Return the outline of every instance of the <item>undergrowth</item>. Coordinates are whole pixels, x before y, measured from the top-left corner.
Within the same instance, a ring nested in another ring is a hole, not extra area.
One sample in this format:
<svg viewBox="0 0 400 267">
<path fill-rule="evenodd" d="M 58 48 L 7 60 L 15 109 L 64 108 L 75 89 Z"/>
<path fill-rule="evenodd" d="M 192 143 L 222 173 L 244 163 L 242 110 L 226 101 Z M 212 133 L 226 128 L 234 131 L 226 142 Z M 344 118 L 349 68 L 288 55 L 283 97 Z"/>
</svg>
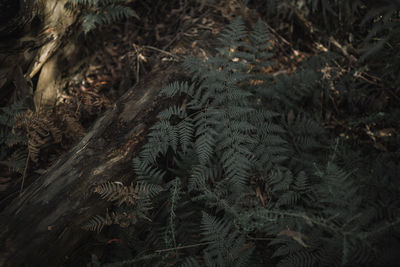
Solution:
<svg viewBox="0 0 400 267">
<path fill-rule="evenodd" d="M 85 34 L 89 32 L 102 25 L 106 25 L 113 24 L 127 18 L 132 17 L 139 18 L 136 12 L 131 8 L 123 4 L 127 2 L 126 0 L 69 0 L 65 6 L 68 10 L 78 12 L 78 11 L 83 13 L 82 22 L 82 28 Z"/>
<path fill-rule="evenodd" d="M 95 191 L 105 199 L 116 202 L 118 207 L 115 212 L 98 215 L 84 225 L 84 229 L 100 231 L 104 227 L 115 223 L 125 228 L 128 243 L 134 257 L 123 262 L 111 263 L 105 266 L 121 266 L 125 265 L 148 266 L 264 266 L 271 264 L 278 266 L 393 266 L 399 259 L 394 249 L 399 246 L 400 223 L 398 167 L 399 149 L 397 136 L 388 136 L 388 140 L 397 146 L 384 153 L 378 150 L 366 155 L 339 138 L 330 138 L 331 134 L 325 128 L 319 110 L 328 100 L 321 95 L 329 94 L 330 82 L 322 70 L 337 58 L 335 54 L 326 53 L 313 57 L 301 65 L 295 73 L 275 75 L 266 73 L 265 69 L 272 65 L 273 50 L 269 42 L 271 36 L 263 21 L 259 20 L 253 31 L 249 31 L 239 17 L 223 31 L 219 38 L 221 45 L 216 56 L 207 60 L 192 58 L 185 60 L 183 66 L 192 74 L 191 82 L 174 82 L 161 90 L 164 97 L 182 96 L 184 101 L 165 110 L 158 114 L 158 122 L 152 127 L 145 145 L 132 164 L 136 175 L 133 184 L 128 186 L 113 182 L 98 186 Z"/>
</svg>

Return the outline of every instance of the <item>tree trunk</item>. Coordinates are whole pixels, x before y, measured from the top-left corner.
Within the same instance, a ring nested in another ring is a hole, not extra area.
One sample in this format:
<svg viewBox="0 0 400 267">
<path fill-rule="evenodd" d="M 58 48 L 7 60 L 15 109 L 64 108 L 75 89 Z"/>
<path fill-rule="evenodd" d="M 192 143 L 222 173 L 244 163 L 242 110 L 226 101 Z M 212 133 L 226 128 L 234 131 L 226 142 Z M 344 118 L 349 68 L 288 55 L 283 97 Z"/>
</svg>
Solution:
<svg viewBox="0 0 400 267">
<path fill-rule="evenodd" d="M 5 0 L 0 3 L 0 97 L 3 99 L 9 95 L 9 90 L 14 91 L 15 100 L 19 100 L 34 92 L 32 86 L 28 91 L 27 86 L 20 87 L 21 80 L 25 79 L 25 83 L 30 83 L 30 79 L 40 72 L 42 68 L 51 57 L 57 52 L 65 52 L 59 48 L 64 46 L 75 32 L 78 18 L 74 13 L 67 11 L 64 7 L 67 0 Z M 14 74 L 22 72 L 23 76 Z"/>
<path fill-rule="evenodd" d="M 128 178 L 132 178 L 131 161 L 134 155 L 138 150 L 149 127 L 154 121 L 156 113 L 167 106 L 166 100 L 157 98 L 160 89 L 177 76 L 182 70 L 176 65 L 165 63 L 161 66 L 155 67 L 145 80 L 128 91 L 115 105 L 96 121 L 90 132 L 71 150 L 63 156 L 43 175 L 32 184 L 0 214 L 0 266 L 60 266 L 88 234 L 79 227 L 92 216 L 104 212 L 107 205 L 107 201 L 101 201 L 96 197 L 91 197 L 91 191 L 93 187 L 106 181 L 113 180 L 123 181 Z"/>
</svg>

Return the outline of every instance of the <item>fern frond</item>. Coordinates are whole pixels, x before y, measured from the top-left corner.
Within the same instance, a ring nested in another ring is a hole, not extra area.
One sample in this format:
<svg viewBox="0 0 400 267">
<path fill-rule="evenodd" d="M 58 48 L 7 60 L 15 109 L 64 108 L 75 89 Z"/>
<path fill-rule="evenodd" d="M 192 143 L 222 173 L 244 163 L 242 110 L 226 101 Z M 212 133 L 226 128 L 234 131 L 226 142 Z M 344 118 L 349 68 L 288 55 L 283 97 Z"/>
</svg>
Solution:
<svg viewBox="0 0 400 267">
<path fill-rule="evenodd" d="M 299 252 L 291 254 L 286 257 L 277 264 L 277 266 L 282 267 L 298 267 L 315 266 L 316 260 L 315 256 L 313 256 L 309 253 L 302 251 L 303 252 Z"/>
<path fill-rule="evenodd" d="M 129 205 L 135 206 L 136 202 L 139 197 L 132 183 L 130 186 L 124 186 L 122 183 L 118 182 L 108 182 L 103 184 L 102 184 L 95 187 L 94 192 L 100 194 L 102 198 L 107 200 L 109 201 L 113 201 L 117 202 L 118 205 L 125 203 Z"/>
<path fill-rule="evenodd" d="M 189 151 L 189 150 L 193 148 L 193 140 L 195 129 L 193 122 L 193 120 L 189 118 L 183 120 L 177 125 L 179 136 L 182 152 L 185 153 Z"/>
<path fill-rule="evenodd" d="M 108 24 L 113 23 L 117 21 L 131 17 L 133 17 L 137 19 L 139 19 L 139 17 L 135 11 L 127 7 L 119 5 L 107 5 L 99 14 L 103 24 Z"/>
<path fill-rule="evenodd" d="M 3 161 L 0 161 L 2 164 L 8 166 L 11 170 L 16 172 L 22 175 L 24 172 L 26 166 L 26 162 L 28 155 L 26 149 L 22 148 L 21 148 L 14 151 L 9 158 Z"/>
<path fill-rule="evenodd" d="M 201 164 L 205 164 L 209 162 L 210 158 L 211 159 L 214 152 L 215 140 L 212 134 L 208 132 L 204 132 L 204 134 L 197 135 L 197 138 L 195 142 L 195 147 L 197 155 L 198 155 L 199 161 Z"/>
<path fill-rule="evenodd" d="M 247 30 L 241 17 L 238 17 L 235 19 L 221 32 L 220 37 L 216 38 L 225 46 L 228 46 L 230 49 L 224 50 L 223 54 L 227 56 L 228 58 L 232 58 L 231 52 L 230 48 L 231 49 L 235 49 L 240 46 L 241 46 L 246 43 L 242 40 L 246 37 L 247 33 Z"/>
<path fill-rule="evenodd" d="M 137 157 L 133 159 L 133 167 L 135 172 L 138 176 L 138 180 L 141 181 L 147 182 L 150 184 L 161 184 L 161 180 L 162 181 L 165 174 L 165 171 L 164 171 L 153 166 L 146 161 L 148 160 L 143 160 Z M 145 155 L 143 156 L 148 156 L 144 153 Z"/>
<path fill-rule="evenodd" d="M 88 220 L 82 227 L 82 229 L 90 231 L 102 232 L 101 231 L 104 227 L 105 226 L 111 225 L 112 223 L 111 217 L 110 217 L 107 212 L 106 217 L 104 217 L 100 215 L 96 215 Z"/>
<path fill-rule="evenodd" d="M 101 25 L 103 24 L 102 17 L 101 19 L 97 12 L 92 12 L 88 11 L 83 17 L 82 28 L 85 34 L 94 29 L 99 25 Z"/>
<path fill-rule="evenodd" d="M 98 26 L 101 25 L 111 24 L 122 20 L 131 17 L 139 18 L 136 12 L 130 8 L 122 5 L 127 0 L 68 0 L 65 6 L 66 9 L 71 10 L 79 9 L 83 8 L 84 12 L 82 27 L 85 34 L 94 29 Z"/>
<path fill-rule="evenodd" d="M 256 58 L 262 58 L 269 57 L 274 54 L 269 53 L 266 55 L 257 53 L 267 52 L 272 46 L 270 42 L 271 38 L 270 33 L 265 23 L 260 19 L 258 19 L 252 32 L 250 33 L 249 38 L 250 39 L 252 43 L 251 50 L 256 56 Z"/>
<path fill-rule="evenodd" d="M 162 89 L 160 93 L 165 96 L 170 97 L 174 97 L 172 96 L 183 94 L 192 95 L 194 90 L 194 86 L 193 84 L 189 85 L 188 82 L 180 82 L 176 81 L 170 84 L 169 84 Z"/>
<path fill-rule="evenodd" d="M 204 265 L 202 265 L 193 257 L 189 257 L 185 258 L 185 259 L 180 266 L 181 267 L 200 267 Z"/>
<path fill-rule="evenodd" d="M 204 254 L 206 264 L 211 258 L 219 262 L 219 266 L 239 266 L 247 263 L 247 259 L 251 253 L 251 249 L 245 247 L 245 239 L 231 224 L 224 220 L 219 220 L 203 212 L 201 224 L 202 234 L 204 236 L 202 240 L 210 243 L 207 247 Z"/>
<path fill-rule="evenodd" d="M 11 127 L 14 125 L 14 117 L 19 114 L 25 112 L 28 108 L 24 106 L 23 101 L 17 101 L 10 105 L 5 107 L 0 108 L 1 113 L 0 114 L 0 125 Z"/>
<path fill-rule="evenodd" d="M 276 207 L 278 208 L 282 206 L 286 206 L 293 207 L 297 202 L 300 198 L 300 194 L 294 191 L 286 191 L 288 192 L 284 192 L 281 196 L 280 194 L 279 198 L 276 203 Z"/>
<path fill-rule="evenodd" d="M 175 118 L 183 119 L 187 117 L 187 115 L 185 107 L 181 106 L 178 106 L 174 105 L 160 112 L 156 117 L 162 120 L 170 120 L 172 116 L 177 117 Z"/>
<path fill-rule="evenodd" d="M 153 198 L 157 196 L 160 192 L 164 191 L 164 188 L 159 185 L 155 184 L 151 184 L 144 182 L 138 182 L 136 185 L 135 190 L 137 193 L 139 197 L 138 200 L 141 200 L 147 198 Z"/>
<path fill-rule="evenodd" d="M 72 4 L 73 5 L 85 5 L 97 7 L 100 4 L 98 3 L 102 0 L 69 0 L 68 2 Z"/>
<path fill-rule="evenodd" d="M 165 243 L 167 247 L 171 247 L 175 248 L 177 247 L 176 238 L 176 209 L 178 205 L 177 201 L 178 202 L 180 198 L 181 183 L 179 179 L 180 178 L 175 178 L 171 183 L 170 191 L 171 195 L 170 204 L 170 209 L 167 228 L 165 233 L 164 236 L 164 243 Z"/>
</svg>

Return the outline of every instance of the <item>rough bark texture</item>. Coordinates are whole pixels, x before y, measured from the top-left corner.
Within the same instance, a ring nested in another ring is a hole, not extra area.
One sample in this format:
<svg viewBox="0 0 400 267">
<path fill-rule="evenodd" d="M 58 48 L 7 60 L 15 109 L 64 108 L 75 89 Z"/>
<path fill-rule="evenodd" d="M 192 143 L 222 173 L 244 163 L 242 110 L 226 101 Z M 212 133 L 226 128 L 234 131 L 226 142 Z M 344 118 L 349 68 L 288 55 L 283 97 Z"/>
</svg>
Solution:
<svg viewBox="0 0 400 267">
<path fill-rule="evenodd" d="M 169 82 L 177 78 L 177 73 L 182 73 L 177 64 L 166 63 L 153 69 L 146 79 L 131 89 L 109 110 L 101 118 L 97 120 L 89 133 L 69 152 L 63 156 L 43 175 L 30 186 L 0 214 L 0 266 L 60 266 L 79 244 L 87 233 L 79 228 L 81 224 L 100 211 L 104 212 L 107 202 L 99 200 L 95 197 L 91 197 L 91 191 L 93 187 L 105 181 L 114 180 L 122 181 L 133 175 L 131 171 L 131 159 L 138 150 L 147 131 L 149 126 L 154 122 L 155 114 L 167 105 L 166 100 L 157 98 L 160 89 Z"/>
<path fill-rule="evenodd" d="M 184 78 L 180 64 L 165 62 L 153 67 L 152 72 L 142 79 L 140 83 L 129 89 L 112 108 L 96 121 L 91 129 L 75 147 L 65 154 L 50 168 L 32 184 L 4 210 L 0 214 L 0 266 L 65 266 L 69 256 L 77 253 L 91 234 L 81 229 L 81 225 L 96 214 L 104 214 L 109 202 L 101 201 L 91 193 L 95 186 L 104 182 L 117 180 L 123 182 L 133 177 L 131 161 L 142 145 L 149 128 L 154 122 L 157 113 L 169 105 L 171 100 L 158 97 L 159 91 L 170 82 Z M 57 29 L 49 29 L 50 33 L 44 32 L 53 36 L 52 40 L 18 65 L 18 80 L 31 77 L 41 69 L 44 76 L 45 63 L 51 70 L 52 57 L 80 58 L 74 55 L 74 44 L 65 43 L 59 48 L 65 32 L 66 33 L 74 19 L 63 21 L 61 7 L 66 0 L 58 1 L 46 0 L 48 1 L 31 0 L 44 3 L 63 23 L 59 24 Z M 184 51 L 181 57 L 194 55 L 207 57 L 212 49 L 215 38 L 211 38 L 207 32 L 207 36 L 202 36 L 197 40 L 186 40 L 180 47 L 176 46 L 176 51 Z M 51 77 L 38 77 L 44 81 L 43 89 L 58 80 L 59 74 Z M 0 85 L 0 89 L 8 80 L 10 70 L 0 71 Z M 18 45 L 23 41 L 17 39 Z M 0 63 L 2 58 L 0 48 Z"/>
</svg>

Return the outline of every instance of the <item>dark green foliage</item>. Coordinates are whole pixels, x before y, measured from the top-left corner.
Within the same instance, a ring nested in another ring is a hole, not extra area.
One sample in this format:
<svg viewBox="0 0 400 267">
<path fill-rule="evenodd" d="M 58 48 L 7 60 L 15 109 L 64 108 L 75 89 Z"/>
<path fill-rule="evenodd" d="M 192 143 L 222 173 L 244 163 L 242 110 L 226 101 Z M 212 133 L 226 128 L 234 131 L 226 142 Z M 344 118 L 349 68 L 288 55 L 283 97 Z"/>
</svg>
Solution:
<svg viewBox="0 0 400 267">
<path fill-rule="evenodd" d="M 278 14 L 285 17 L 288 22 L 299 12 L 307 18 L 311 18 L 316 24 L 332 33 L 333 33 L 341 29 L 349 30 L 356 21 L 365 6 L 366 1 L 358 0 L 349 1 L 343 0 L 269 0 L 265 2 L 267 13 L 270 15 L 274 15 Z"/>
<path fill-rule="evenodd" d="M 27 108 L 22 101 L 18 101 L 6 107 L 0 108 L 0 160 L 1 164 L 7 167 L 12 170 L 22 174 L 26 163 L 27 153 L 26 149 L 21 149 L 21 147 L 16 146 L 19 144 L 23 144 L 25 148 L 27 143 L 27 139 L 17 135 L 13 134 L 12 130 L 14 123 L 14 119 L 17 114 L 24 112 Z"/>
<path fill-rule="evenodd" d="M 298 26 L 300 20 L 300 24 L 305 24 L 303 20 L 308 21 L 313 25 L 302 25 L 315 34 L 314 38 L 318 39 L 328 47 L 331 45 L 332 37 L 338 42 L 347 53 L 355 55 L 361 63 L 370 65 L 380 65 L 377 69 L 385 76 L 390 76 L 391 81 L 400 75 L 399 51 L 398 47 L 400 32 L 399 14 L 400 10 L 400 2 L 397 0 L 354 0 L 350 1 L 346 0 L 269 0 L 267 1 L 258 1 L 263 8 L 258 9 L 266 11 L 269 17 L 272 16 L 278 18 L 276 28 L 284 27 L 289 28 L 288 24 Z M 303 40 L 304 36 L 300 36 L 299 40 Z M 382 60 L 382 56 L 387 60 Z"/>
<path fill-rule="evenodd" d="M 152 127 L 147 143 L 133 162 L 137 182 L 155 185 L 165 189 L 152 195 L 151 200 L 154 213 L 147 214 L 152 221 L 139 221 L 135 229 L 146 233 L 144 239 L 135 234 L 133 249 L 136 256 L 131 262 L 140 262 L 140 266 L 262 266 L 267 260 L 254 257 L 260 254 L 257 240 L 268 239 L 272 254 L 262 256 L 275 258 L 278 266 L 373 266 L 381 261 L 378 244 L 400 244 L 397 238 L 385 241 L 389 235 L 399 236 L 399 211 L 398 183 L 395 179 L 396 165 L 384 169 L 381 160 L 371 165 L 363 163 L 349 164 L 349 160 L 359 159 L 350 148 L 338 141 L 330 141 L 314 109 L 319 100 L 314 97 L 324 91 L 321 69 L 333 55 L 324 55 L 318 60 L 312 59 L 293 75 L 272 76 L 261 71 L 261 67 L 270 65 L 271 52 L 268 44 L 269 33 L 262 20 L 258 21 L 253 32 L 249 33 L 239 17 L 220 36 L 221 47 L 217 56 L 207 60 L 189 59 L 183 64 L 193 76 L 192 82 L 176 82 L 162 89 L 163 96 L 187 95 L 188 101 L 183 104 L 169 107 L 158 115 L 159 121 Z M 393 163 L 400 151 L 395 151 L 391 157 L 383 159 Z M 255 86 L 250 80 L 263 81 Z M 329 7 L 325 6 L 325 12 L 333 12 Z"/>
<path fill-rule="evenodd" d="M 132 17 L 139 18 L 135 11 L 128 7 L 122 4 L 127 0 L 69 0 L 66 5 L 66 8 L 73 11 L 76 10 L 84 10 L 83 12 L 82 27 L 85 34 L 92 30 L 101 25 L 112 24 L 120 21 L 126 18 Z"/>
</svg>

